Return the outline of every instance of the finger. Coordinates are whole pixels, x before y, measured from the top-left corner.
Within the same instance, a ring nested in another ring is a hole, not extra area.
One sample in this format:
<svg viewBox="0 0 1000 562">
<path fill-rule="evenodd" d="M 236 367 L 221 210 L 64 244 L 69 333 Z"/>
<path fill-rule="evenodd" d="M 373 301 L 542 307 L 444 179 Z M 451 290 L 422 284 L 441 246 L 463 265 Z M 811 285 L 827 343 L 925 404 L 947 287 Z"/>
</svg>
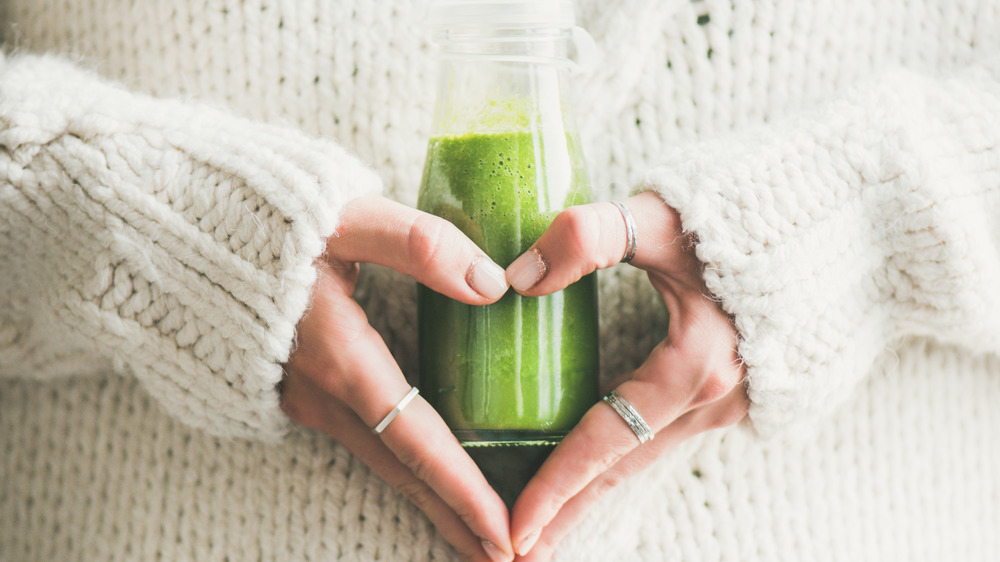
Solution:
<svg viewBox="0 0 1000 562">
<path fill-rule="evenodd" d="M 511 286 L 522 295 L 535 296 L 556 292 L 597 269 L 610 267 L 620 262 L 626 249 L 626 228 L 622 212 L 612 203 L 604 202 L 568 208 L 557 215 L 549 227 L 529 250 L 508 267 L 506 273 Z M 646 270 L 678 259 L 684 249 L 685 240 L 681 235 L 678 215 L 653 192 L 636 195 L 622 202 L 630 211 L 636 224 L 636 252 L 630 264 Z"/>
<path fill-rule="evenodd" d="M 299 331 L 314 334 L 309 341 L 310 349 L 298 349 L 292 366 L 311 374 L 316 385 L 351 407 L 367 428 L 374 428 L 411 388 L 379 335 L 368 323 L 361 307 L 350 297 L 332 289 L 335 283 L 321 267 L 312 307 Z M 508 556 L 514 555 L 509 540 L 508 514 L 505 505 L 432 407 L 418 395 L 389 425 L 380 435 L 381 440 L 418 479 L 427 483 L 463 520 L 473 532 L 497 546 Z M 356 327 L 344 332 L 338 330 L 339 324 Z"/>
<path fill-rule="evenodd" d="M 343 212 L 337 233 L 327 241 L 327 259 L 343 262 L 367 262 L 387 266 L 413 277 L 419 282 L 442 294 L 466 303 L 480 305 L 496 301 L 509 289 L 503 269 L 495 263 L 463 233 L 448 221 L 381 197 L 370 196 L 356 199 L 349 203 Z"/>
<path fill-rule="evenodd" d="M 529 562 L 548 561 L 564 537 L 586 516 L 592 506 L 596 503 L 609 491 L 630 475 L 640 472 L 666 451 L 673 448 L 683 439 L 679 436 L 675 437 L 666 435 L 670 427 L 660 432 L 654 440 L 648 443 L 649 447 L 640 447 L 628 454 L 623 459 L 563 505 L 551 522 L 542 529 L 540 535 L 525 556 L 519 556 L 518 560 Z"/>
<path fill-rule="evenodd" d="M 745 416 L 748 406 L 744 390 L 741 386 L 735 388 L 723 399 L 689 411 L 658 433 L 655 439 L 646 446 L 636 448 L 591 482 L 580 492 L 566 502 L 552 521 L 545 526 L 539 538 L 527 556 L 518 560 L 533 561 L 548 560 L 554 550 L 563 539 L 587 514 L 593 506 L 611 490 L 629 478 L 641 472 L 658 459 L 684 441 L 701 432 L 734 424 Z"/>
<path fill-rule="evenodd" d="M 327 433 L 373 470 L 376 474 L 401 493 L 422 511 L 444 537 L 465 560 L 490 560 L 483 550 L 480 538 L 475 535 L 455 512 L 425 483 L 421 481 L 404 465 L 391 452 L 363 423 L 347 405 L 327 394 L 304 376 L 290 373 L 282 383 L 282 406 L 291 418 L 298 423 Z"/>
<path fill-rule="evenodd" d="M 549 524 L 564 504 L 639 445 L 636 434 L 616 411 L 602 401 L 591 408 L 572 431 L 563 439 L 522 492 L 514 506 L 511 525 L 513 543 L 517 548 L 530 535 Z M 639 413 L 655 433 L 664 428 L 685 412 L 695 407 L 718 400 L 739 382 L 738 366 L 724 364 L 717 354 L 707 358 L 688 354 L 687 349 L 662 342 L 631 378 L 616 389 Z M 723 364 L 723 368 L 715 368 L 712 364 Z"/>
</svg>

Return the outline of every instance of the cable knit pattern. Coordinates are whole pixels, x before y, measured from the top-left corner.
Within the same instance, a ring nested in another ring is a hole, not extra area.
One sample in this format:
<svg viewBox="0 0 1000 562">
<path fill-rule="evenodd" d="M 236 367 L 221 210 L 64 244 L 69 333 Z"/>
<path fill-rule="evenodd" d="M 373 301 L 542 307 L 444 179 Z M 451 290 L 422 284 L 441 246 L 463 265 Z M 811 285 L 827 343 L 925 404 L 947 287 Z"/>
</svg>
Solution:
<svg viewBox="0 0 1000 562">
<path fill-rule="evenodd" d="M 680 211 L 684 228 L 696 236 L 708 288 L 734 317 L 741 339 L 739 351 L 748 369 L 751 420 L 765 434 L 824 416 L 852 394 L 880 352 L 904 335 L 929 335 L 977 351 L 1000 352 L 1000 260 L 997 252 L 1000 231 L 990 218 L 1000 215 L 1000 59 L 988 66 L 972 68 L 960 75 L 936 80 L 910 73 L 897 73 L 815 114 L 679 150 L 648 176 L 647 185 Z"/>
<path fill-rule="evenodd" d="M 294 337 L 294 327 L 305 309 L 315 273 L 312 263 L 323 251 L 325 237 L 333 232 L 339 208 L 351 197 L 378 189 L 379 179 L 336 145 L 309 139 L 291 130 L 255 124 L 210 108 L 132 95 L 54 58 L 26 56 L 4 60 L 0 72 L 0 202 L 0 252 L 4 314 L 0 318 L 0 373 L 40 377 L 65 371 L 60 360 L 50 374 L 45 363 L 52 354 L 69 354 L 76 364 L 99 366 L 108 361 L 132 371 L 167 409 L 191 425 L 220 435 L 275 438 L 287 428 L 276 391 Z"/>
<path fill-rule="evenodd" d="M 419 2 L 352 0 L 5 0 L 0 7 L 6 58 L 0 74 L 0 560 L 454 560 L 454 554 L 419 511 L 343 449 L 318 432 L 293 427 L 283 440 L 263 442 L 285 430 L 274 391 L 313 277 L 311 266 L 346 199 L 379 188 L 404 203 L 415 203 L 437 81 Z M 998 68 L 1000 3 L 962 0 L 804 2 L 792 0 L 578 0 L 578 15 L 601 49 L 595 69 L 574 78 L 582 138 L 598 200 L 622 198 L 636 185 L 655 190 L 682 211 L 685 229 L 697 235 L 709 287 L 736 320 L 751 379 L 752 423 L 699 436 L 616 489 L 566 538 L 555 558 L 561 561 L 995 561 L 1000 548 L 1000 360 L 998 356 Z M 621 265 L 601 274 L 602 371 L 609 378 L 635 368 L 666 333 L 666 313 L 642 272 Z M 413 281 L 384 268 L 364 267 L 356 296 L 408 377 L 417 375 Z M 374 174 L 331 143 L 330 138 L 374 168 Z"/>
</svg>

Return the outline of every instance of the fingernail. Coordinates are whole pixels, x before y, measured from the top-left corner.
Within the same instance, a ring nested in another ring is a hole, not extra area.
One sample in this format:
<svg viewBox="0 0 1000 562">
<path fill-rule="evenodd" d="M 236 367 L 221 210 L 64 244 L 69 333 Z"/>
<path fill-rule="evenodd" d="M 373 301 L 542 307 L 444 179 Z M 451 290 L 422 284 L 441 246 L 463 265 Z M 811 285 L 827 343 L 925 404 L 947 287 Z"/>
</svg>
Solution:
<svg viewBox="0 0 1000 562">
<path fill-rule="evenodd" d="M 519 291 L 525 291 L 533 286 L 544 277 L 548 270 L 549 264 L 541 252 L 538 248 L 534 248 L 517 258 L 508 268 L 506 272 L 507 279 L 514 288 Z"/>
<path fill-rule="evenodd" d="M 527 555 L 531 548 L 534 546 L 540 535 L 541 530 L 539 529 L 531 533 L 518 545 L 517 550 L 518 555 L 523 556 Z"/>
<path fill-rule="evenodd" d="M 497 562 L 509 562 L 512 558 L 511 556 L 505 553 L 495 544 L 487 539 L 482 539 L 481 541 L 484 549 L 492 561 Z"/>
<path fill-rule="evenodd" d="M 470 266 L 466 275 L 466 280 L 470 287 L 483 296 L 492 299 L 501 297 L 507 291 L 508 287 L 504 269 L 485 256 L 477 256 Z"/>
</svg>

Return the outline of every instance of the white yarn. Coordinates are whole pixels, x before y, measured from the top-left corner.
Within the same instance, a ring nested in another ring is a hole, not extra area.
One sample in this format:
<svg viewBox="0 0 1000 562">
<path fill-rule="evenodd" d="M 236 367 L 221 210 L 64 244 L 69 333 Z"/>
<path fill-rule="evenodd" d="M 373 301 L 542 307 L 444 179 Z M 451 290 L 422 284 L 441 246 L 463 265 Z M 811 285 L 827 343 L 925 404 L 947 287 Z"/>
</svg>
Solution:
<svg viewBox="0 0 1000 562">
<path fill-rule="evenodd" d="M 131 370 L 168 409 L 192 425 L 220 435 L 277 438 L 288 424 L 278 407 L 277 385 L 292 342 L 295 323 L 304 311 L 315 272 L 311 262 L 323 252 L 323 239 L 332 233 L 339 208 L 350 198 L 379 188 L 379 179 L 337 146 L 277 128 L 255 124 L 206 107 L 152 99 L 125 92 L 52 57 L 21 57 L 4 61 L 0 84 L 1 141 L 8 150 L 0 155 L 3 173 L 4 223 L 13 226 L 2 239 L 5 275 L 4 303 L 24 303 L 4 316 L 5 330 L 42 343 L 31 352 L 44 357 L 66 345 L 73 348 L 82 362 L 112 359 Z M 2 370 L 22 374 L 19 364 L 3 362 Z"/>
<path fill-rule="evenodd" d="M 900 72 L 815 114 L 680 150 L 649 175 L 648 184 L 680 211 L 684 227 L 698 238 L 697 256 L 704 262 L 706 285 L 733 316 L 741 337 L 740 352 L 748 370 L 752 420 L 759 431 L 770 433 L 826 415 L 853 393 L 879 353 L 905 335 L 930 335 L 977 352 L 1000 352 L 1000 262 L 996 253 L 997 233 L 989 218 L 1000 214 L 1000 150 L 996 150 L 1000 121 L 1000 60 L 992 60 L 993 74 L 982 67 L 955 77 L 931 79 Z"/>
<path fill-rule="evenodd" d="M 4 5 L 6 48 L 47 55 L 9 54 L 0 65 L 0 559 L 243 559 L 446 560 L 454 554 L 418 510 L 323 434 L 296 428 L 282 441 L 262 443 L 289 430 L 274 392 L 313 282 L 312 259 L 318 256 L 345 200 L 379 188 L 379 178 L 345 151 L 356 153 L 385 180 L 387 195 L 414 204 L 436 84 L 417 3 L 393 1 L 194 0 L 100 3 L 89 0 L 11 0 Z M 578 79 L 579 124 L 598 199 L 620 198 L 639 177 L 681 210 L 685 228 L 696 234 L 709 288 L 735 318 L 750 379 L 753 428 L 775 436 L 764 442 L 747 426 L 704 434 L 611 493 L 561 546 L 559 560 L 991 560 L 1000 549 L 998 409 L 998 175 L 1000 72 L 989 54 L 1000 51 L 1000 5 L 966 0 L 812 2 L 719 0 L 610 3 L 584 0 L 578 13 L 602 49 L 602 66 Z M 657 296 L 639 272 L 622 267 L 602 276 L 602 364 L 610 377 L 638 365 L 666 329 Z M 416 373 L 413 282 L 383 268 L 370 268 L 357 294 L 408 376 Z"/>
</svg>

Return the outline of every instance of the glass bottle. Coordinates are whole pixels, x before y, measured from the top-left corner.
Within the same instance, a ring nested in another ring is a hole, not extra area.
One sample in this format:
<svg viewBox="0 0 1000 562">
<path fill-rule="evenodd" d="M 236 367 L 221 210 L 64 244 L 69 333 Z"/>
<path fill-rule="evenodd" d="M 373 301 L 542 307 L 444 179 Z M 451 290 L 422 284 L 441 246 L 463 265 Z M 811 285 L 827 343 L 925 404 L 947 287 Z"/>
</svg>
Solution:
<svg viewBox="0 0 1000 562">
<path fill-rule="evenodd" d="M 429 18 L 441 56 L 436 106 L 418 201 L 419 209 L 450 220 L 503 268 L 529 249 L 562 208 L 591 202 L 590 186 L 572 113 L 566 95 L 572 53 L 582 51 L 590 37 L 574 25 L 572 3 L 558 0 L 444 0 L 432 3 Z M 495 304 L 480 307 L 462 304 L 422 286 L 418 288 L 421 394 L 435 407 L 464 446 L 556 444 L 598 399 L 598 312 L 596 278 L 592 273 L 559 293 L 536 298 L 524 297 L 511 290 Z"/>
</svg>

